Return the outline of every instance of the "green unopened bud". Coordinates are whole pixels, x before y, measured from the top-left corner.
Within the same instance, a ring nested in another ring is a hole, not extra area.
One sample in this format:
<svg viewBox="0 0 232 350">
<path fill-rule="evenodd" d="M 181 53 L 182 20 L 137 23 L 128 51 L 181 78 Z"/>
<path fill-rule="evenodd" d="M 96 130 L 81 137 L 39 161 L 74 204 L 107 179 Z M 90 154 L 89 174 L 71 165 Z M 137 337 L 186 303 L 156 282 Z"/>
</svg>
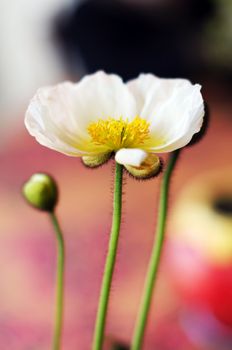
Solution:
<svg viewBox="0 0 232 350">
<path fill-rule="evenodd" d="M 151 152 L 139 167 L 135 166 L 125 165 L 125 167 L 130 174 L 134 177 L 140 179 L 147 179 L 157 175 L 159 172 L 161 168 L 161 163 L 159 157 L 155 154 L 151 154 Z"/>
<path fill-rule="evenodd" d="M 105 153 L 103 154 L 91 156 L 83 156 L 82 159 L 83 163 L 88 167 L 93 168 L 100 166 L 106 162 L 111 158 L 111 153 Z"/>
<path fill-rule="evenodd" d="M 33 175 L 32 175 L 30 179 L 24 184 L 22 191 L 24 196 L 29 204 L 38 209 L 44 211 L 52 212 L 57 204 L 58 198 L 58 189 L 55 180 L 50 176 L 46 174 L 42 173 L 38 173 Z"/>
</svg>

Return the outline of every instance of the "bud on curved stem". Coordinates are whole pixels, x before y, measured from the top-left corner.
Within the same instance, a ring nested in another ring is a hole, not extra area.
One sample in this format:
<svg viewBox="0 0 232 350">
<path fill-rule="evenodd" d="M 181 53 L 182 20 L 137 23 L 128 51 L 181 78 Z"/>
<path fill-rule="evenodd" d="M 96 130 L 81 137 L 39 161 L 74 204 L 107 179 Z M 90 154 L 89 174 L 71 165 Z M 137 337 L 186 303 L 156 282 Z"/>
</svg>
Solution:
<svg viewBox="0 0 232 350">
<path fill-rule="evenodd" d="M 43 211 L 52 212 L 57 204 L 58 198 L 58 188 L 55 181 L 52 177 L 47 174 L 41 173 L 37 173 L 32 175 L 30 179 L 23 185 L 22 191 L 25 198 L 29 204 L 38 209 Z"/>
<path fill-rule="evenodd" d="M 53 226 L 55 232 L 57 244 L 57 256 L 56 279 L 56 297 L 55 316 L 54 329 L 52 350 L 61 350 L 61 344 L 62 328 L 63 320 L 64 296 L 64 276 L 65 254 L 65 246 L 62 232 L 57 218 L 54 212 L 54 210 L 58 200 L 58 188 L 54 179 L 50 176 L 41 172 L 36 174 L 32 175 L 30 179 L 24 184 L 22 192 L 24 196 L 28 203 L 39 210 L 47 212 L 49 216 Z"/>
</svg>

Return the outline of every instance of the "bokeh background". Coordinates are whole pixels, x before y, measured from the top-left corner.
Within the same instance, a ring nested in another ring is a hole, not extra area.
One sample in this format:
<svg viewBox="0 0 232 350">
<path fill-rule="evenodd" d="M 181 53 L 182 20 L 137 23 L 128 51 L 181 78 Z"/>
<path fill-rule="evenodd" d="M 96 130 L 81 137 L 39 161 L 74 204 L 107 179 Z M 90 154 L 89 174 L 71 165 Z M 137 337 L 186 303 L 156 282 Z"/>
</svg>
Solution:
<svg viewBox="0 0 232 350">
<path fill-rule="evenodd" d="M 202 91 L 210 112 L 209 129 L 201 142 L 183 151 L 172 182 L 166 244 L 143 350 L 228 350 L 232 348 L 232 111 L 232 2 L 228 0 L 65 0 L 0 0 L 0 84 L 1 88 L 0 101 L 1 120 L 0 129 L 0 350 L 46 350 L 50 348 L 53 317 L 55 269 L 55 241 L 51 225 L 46 215 L 29 208 L 21 196 L 21 185 L 33 173 L 39 171 L 49 172 L 57 179 L 60 189 L 60 202 L 57 210 L 65 235 L 67 249 L 66 290 L 65 299 L 66 305 L 63 350 L 90 350 L 98 297 L 108 242 L 112 211 L 113 161 L 96 170 L 85 169 L 78 158 L 70 158 L 39 146 L 25 131 L 23 120 L 26 107 L 37 88 L 64 80 L 78 81 L 82 76 L 100 69 L 120 74 L 125 80 L 136 77 L 140 72 L 150 72 L 163 77 L 183 77 L 202 85 Z M 122 231 L 107 323 L 107 350 L 114 341 L 129 345 L 153 240 L 160 183 L 160 177 L 144 182 L 139 182 L 125 175 Z"/>
</svg>

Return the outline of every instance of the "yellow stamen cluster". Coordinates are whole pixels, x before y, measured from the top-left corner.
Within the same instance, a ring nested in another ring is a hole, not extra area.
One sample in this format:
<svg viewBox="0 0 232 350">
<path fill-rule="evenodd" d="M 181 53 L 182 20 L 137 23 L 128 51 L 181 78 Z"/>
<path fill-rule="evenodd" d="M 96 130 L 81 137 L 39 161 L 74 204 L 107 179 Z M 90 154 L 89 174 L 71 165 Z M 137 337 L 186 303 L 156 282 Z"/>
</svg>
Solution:
<svg viewBox="0 0 232 350">
<path fill-rule="evenodd" d="M 104 145 L 108 146 L 110 150 L 115 151 L 121 148 L 135 148 L 141 146 L 149 137 L 149 123 L 145 120 L 137 116 L 131 121 L 125 120 L 121 118 L 117 120 L 112 118 L 109 118 L 105 120 L 100 119 L 96 122 L 90 123 L 88 127 L 88 132 L 91 137 L 93 142 L 97 145 Z"/>
</svg>

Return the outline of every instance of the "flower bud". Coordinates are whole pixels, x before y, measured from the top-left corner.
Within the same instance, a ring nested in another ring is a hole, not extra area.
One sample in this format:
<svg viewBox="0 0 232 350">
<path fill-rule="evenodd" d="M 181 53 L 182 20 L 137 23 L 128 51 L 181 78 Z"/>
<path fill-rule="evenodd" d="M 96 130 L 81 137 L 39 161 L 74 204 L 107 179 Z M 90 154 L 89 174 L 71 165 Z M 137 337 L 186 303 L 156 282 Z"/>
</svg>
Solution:
<svg viewBox="0 0 232 350">
<path fill-rule="evenodd" d="M 82 159 L 83 163 L 88 167 L 93 168 L 100 166 L 106 162 L 111 158 L 111 153 L 103 153 L 105 154 L 100 154 L 92 156 L 83 156 Z"/>
<path fill-rule="evenodd" d="M 30 179 L 24 184 L 22 191 L 25 198 L 29 204 L 38 209 L 43 211 L 52 212 L 57 204 L 58 198 L 58 189 L 55 180 L 50 176 L 46 174 L 42 173 L 38 173 L 33 175 L 32 175 Z"/>
<path fill-rule="evenodd" d="M 159 157 L 155 154 L 150 153 L 140 166 L 135 166 L 125 165 L 125 167 L 130 174 L 134 177 L 140 179 L 147 179 L 152 177 L 158 174 L 161 168 L 161 163 Z"/>
</svg>

